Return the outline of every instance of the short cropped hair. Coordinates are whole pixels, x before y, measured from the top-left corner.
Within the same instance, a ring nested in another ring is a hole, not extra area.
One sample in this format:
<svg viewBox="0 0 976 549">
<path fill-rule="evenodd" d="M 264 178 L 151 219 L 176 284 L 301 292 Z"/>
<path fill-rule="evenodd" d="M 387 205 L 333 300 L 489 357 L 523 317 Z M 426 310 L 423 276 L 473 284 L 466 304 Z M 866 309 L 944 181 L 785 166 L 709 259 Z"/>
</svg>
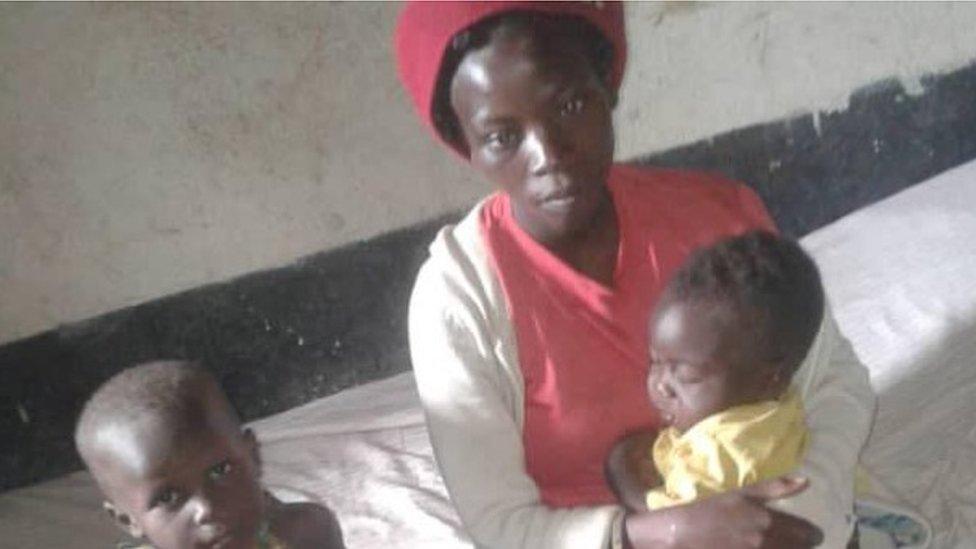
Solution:
<svg viewBox="0 0 976 549">
<path fill-rule="evenodd" d="M 109 422 L 119 422 L 134 421 L 148 415 L 182 418 L 194 418 L 202 416 L 203 405 L 199 389 L 207 386 L 218 387 L 213 375 L 197 363 L 185 361 L 155 361 L 138 365 L 121 371 L 99 387 L 84 405 L 75 429 L 75 443 L 82 458 L 88 463 L 94 436 L 102 426 Z M 237 417 L 221 391 L 217 391 L 236 421 Z"/>
<path fill-rule="evenodd" d="M 806 356 L 823 320 L 825 298 L 818 269 L 812 258 L 793 240 L 765 231 L 753 231 L 740 236 L 724 240 L 694 253 L 673 277 L 665 291 L 665 299 L 682 302 L 691 301 L 709 304 L 730 305 L 737 311 L 749 314 L 755 322 L 750 323 L 756 341 L 761 342 L 760 356 L 772 362 L 780 362 L 791 376 Z"/>
<path fill-rule="evenodd" d="M 467 151 L 467 146 L 450 99 L 451 84 L 459 66 L 467 55 L 486 46 L 497 32 L 509 33 L 526 30 L 539 33 L 543 39 L 550 40 L 558 36 L 572 37 L 573 41 L 581 45 L 584 53 L 590 61 L 597 77 L 606 84 L 613 68 L 614 50 L 612 43 L 593 25 L 581 17 L 572 15 L 558 15 L 516 10 L 502 13 L 485 19 L 458 33 L 454 36 L 442 60 L 435 86 L 432 109 L 434 126 L 444 139 L 455 147 Z"/>
</svg>

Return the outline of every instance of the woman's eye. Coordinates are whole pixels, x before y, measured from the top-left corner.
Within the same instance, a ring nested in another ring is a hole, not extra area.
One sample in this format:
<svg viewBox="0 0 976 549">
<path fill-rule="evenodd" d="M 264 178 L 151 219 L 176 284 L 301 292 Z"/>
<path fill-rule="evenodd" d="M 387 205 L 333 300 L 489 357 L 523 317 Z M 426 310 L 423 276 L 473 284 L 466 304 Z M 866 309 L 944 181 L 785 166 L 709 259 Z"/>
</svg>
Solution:
<svg viewBox="0 0 976 549">
<path fill-rule="evenodd" d="M 576 114 L 582 111 L 585 105 L 583 98 L 576 97 L 563 103 L 560 107 L 560 115 L 566 116 Z"/>
<path fill-rule="evenodd" d="M 225 460 L 211 467 L 207 472 L 207 476 L 209 480 L 219 480 L 231 472 L 232 466 L 228 460 Z"/>
<path fill-rule="evenodd" d="M 497 132 L 492 132 L 487 135 L 485 140 L 489 147 L 496 149 L 503 149 L 511 147 L 517 142 L 517 134 L 513 131 L 495 131 Z"/>
</svg>

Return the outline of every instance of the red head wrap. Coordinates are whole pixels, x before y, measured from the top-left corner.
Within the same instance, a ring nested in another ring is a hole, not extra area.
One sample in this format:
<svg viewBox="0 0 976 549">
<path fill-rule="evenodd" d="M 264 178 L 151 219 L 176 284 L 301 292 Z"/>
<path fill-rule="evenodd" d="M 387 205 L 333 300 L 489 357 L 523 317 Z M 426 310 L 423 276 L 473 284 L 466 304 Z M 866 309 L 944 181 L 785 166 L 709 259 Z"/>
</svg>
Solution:
<svg viewBox="0 0 976 549">
<path fill-rule="evenodd" d="M 432 129 L 438 139 L 443 140 L 434 125 L 432 108 L 437 79 L 442 61 L 454 35 L 488 17 L 508 11 L 529 11 L 549 14 L 578 16 L 593 24 L 613 45 L 614 57 L 610 83 L 616 91 L 619 87 L 623 76 L 626 59 L 626 42 L 622 2 L 581 2 L 517 1 L 412 1 L 407 2 L 399 18 L 395 33 L 395 47 L 399 77 L 411 98 L 418 114 L 425 124 Z"/>
</svg>

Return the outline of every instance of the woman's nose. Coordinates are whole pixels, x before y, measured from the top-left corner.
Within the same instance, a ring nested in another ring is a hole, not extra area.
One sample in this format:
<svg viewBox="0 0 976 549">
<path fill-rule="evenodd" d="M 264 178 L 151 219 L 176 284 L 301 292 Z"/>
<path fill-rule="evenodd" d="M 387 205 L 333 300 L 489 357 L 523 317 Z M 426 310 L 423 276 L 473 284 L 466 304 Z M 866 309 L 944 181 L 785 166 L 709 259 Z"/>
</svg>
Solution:
<svg viewBox="0 0 976 549">
<path fill-rule="evenodd" d="M 526 137 L 526 145 L 529 158 L 529 168 L 532 175 L 537 176 L 547 175 L 559 167 L 565 153 L 565 148 L 557 131 L 553 131 L 543 127 L 539 127 L 530 131 Z"/>
</svg>

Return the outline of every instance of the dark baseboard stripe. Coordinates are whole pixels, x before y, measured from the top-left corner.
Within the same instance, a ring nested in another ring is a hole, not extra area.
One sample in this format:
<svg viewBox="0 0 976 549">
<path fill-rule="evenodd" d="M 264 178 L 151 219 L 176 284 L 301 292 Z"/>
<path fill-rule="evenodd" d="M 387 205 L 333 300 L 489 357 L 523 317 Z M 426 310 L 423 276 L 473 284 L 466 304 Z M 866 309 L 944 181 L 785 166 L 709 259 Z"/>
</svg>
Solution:
<svg viewBox="0 0 976 549">
<path fill-rule="evenodd" d="M 893 79 L 880 82 L 859 90 L 852 95 L 848 110 L 803 116 L 728 132 L 687 146 L 639 158 L 638 163 L 719 171 L 752 186 L 763 199 L 784 233 L 799 237 L 848 213 L 975 157 L 976 150 L 976 63 L 947 74 L 922 78 L 923 93 L 913 96 L 907 94 L 899 81 Z"/>
<path fill-rule="evenodd" d="M 97 385 L 122 368 L 143 360 L 175 357 L 201 360 L 212 368 L 245 419 L 259 418 L 359 384 L 407 370 L 406 311 L 414 276 L 437 229 L 456 214 L 364 242 L 311 256 L 288 267 L 256 273 L 146 303 L 0 346 L 0 441 L 0 489 L 24 485 L 79 468 L 71 437 L 73 422 L 84 400 Z M 641 158 L 638 162 L 716 170 L 752 185 L 762 196 L 780 225 L 788 234 L 801 235 L 844 214 L 976 156 L 976 65 L 923 81 L 924 94 L 909 97 L 894 80 L 863 89 L 852 98 L 849 110 L 820 115 L 818 132 L 811 115 L 734 131 L 685 147 Z"/>
<path fill-rule="evenodd" d="M 200 360 L 213 370 L 242 416 L 250 421 L 370 381 L 408 370 L 406 331 L 407 304 L 414 277 L 438 228 L 449 220 L 444 218 L 364 242 L 308 257 L 293 265 L 191 290 L 0 346 L 0 370 L 4 375 L 0 394 L 0 489 L 22 485 L 80 468 L 72 440 L 73 423 L 87 395 L 116 371 L 140 361 L 170 357 Z"/>
</svg>

